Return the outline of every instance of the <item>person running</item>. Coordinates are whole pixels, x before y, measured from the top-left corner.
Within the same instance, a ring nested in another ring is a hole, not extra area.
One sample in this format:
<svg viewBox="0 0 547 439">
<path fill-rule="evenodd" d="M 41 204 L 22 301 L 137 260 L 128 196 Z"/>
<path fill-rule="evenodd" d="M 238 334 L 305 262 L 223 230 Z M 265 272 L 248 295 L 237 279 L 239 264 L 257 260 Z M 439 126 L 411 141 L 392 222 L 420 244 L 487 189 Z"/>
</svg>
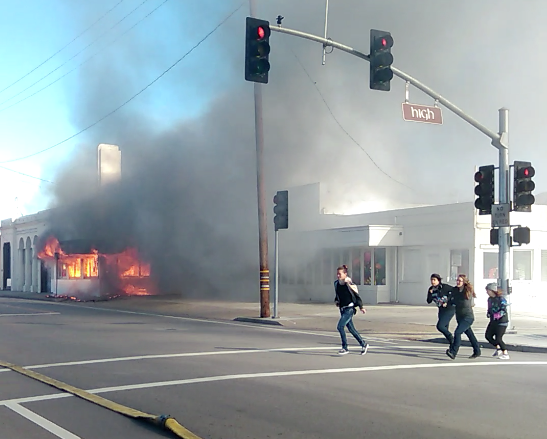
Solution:
<svg viewBox="0 0 547 439">
<path fill-rule="evenodd" d="M 366 312 L 360 296 L 359 296 L 357 287 L 347 275 L 347 266 L 343 265 L 337 269 L 337 279 L 334 283 L 335 295 L 335 303 L 339 309 L 341 317 L 338 323 L 337 328 L 340 334 L 342 343 L 342 349 L 338 352 L 341 356 L 349 353 L 345 329 L 346 327 L 359 343 L 361 347 L 361 355 L 365 355 L 368 349 L 368 345 L 356 329 L 353 323 L 353 317 L 356 312 L 357 306 L 364 315 Z"/>
<path fill-rule="evenodd" d="M 434 302 L 438 308 L 438 321 L 436 326 L 437 330 L 444 335 L 450 345 L 453 343 L 453 336 L 449 329 L 449 325 L 455 313 L 455 308 L 453 305 L 449 305 L 451 295 L 454 287 L 447 284 L 443 284 L 441 276 L 435 273 L 430 276 L 431 282 L 431 286 L 428 291 L 427 298 L 427 304 Z"/>
<path fill-rule="evenodd" d="M 507 301 L 502 295 L 502 291 L 498 289 L 498 286 L 496 282 L 486 285 L 486 291 L 489 297 L 488 300 L 487 316 L 490 320 L 485 335 L 486 340 L 497 349 L 493 355 L 493 356 L 504 361 L 510 359 L 503 337 L 507 329 L 509 322 L 507 310 Z"/>
<path fill-rule="evenodd" d="M 456 320 L 458 324 L 454 333 L 454 340 L 450 347 L 445 354 L 452 359 L 456 359 L 461 343 L 461 337 L 464 332 L 466 334 L 473 348 L 473 353 L 469 358 L 471 359 L 478 358 L 481 354 L 480 346 L 471 327 L 474 321 L 474 315 L 473 311 L 475 294 L 472 284 L 465 275 L 460 274 L 457 279 L 456 286 L 453 290 L 451 297 L 451 302 L 455 307 Z"/>
</svg>

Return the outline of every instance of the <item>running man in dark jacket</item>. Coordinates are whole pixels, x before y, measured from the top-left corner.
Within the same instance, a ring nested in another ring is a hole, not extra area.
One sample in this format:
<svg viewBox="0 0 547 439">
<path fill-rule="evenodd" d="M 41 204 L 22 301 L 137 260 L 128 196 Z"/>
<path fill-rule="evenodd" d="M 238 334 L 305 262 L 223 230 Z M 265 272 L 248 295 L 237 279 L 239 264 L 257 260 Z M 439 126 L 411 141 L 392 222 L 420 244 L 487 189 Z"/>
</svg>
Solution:
<svg viewBox="0 0 547 439">
<path fill-rule="evenodd" d="M 363 315 L 366 311 L 358 292 L 357 287 L 347 275 L 347 266 L 343 265 L 337 269 L 337 279 L 334 283 L 335 295 L 335 304 L 339 307 L 341 316 L 337 326 L 337 328 L 340 334 L 343 348 L 339 351 L 339 355 L 344 355 L 349 353 L 347 339 L 345 331 L 345 326 L 361 346 L 361 355 L 365 355 L 368 349 L 368 345 L 356 329 L 353 323 L 352 318 L 356 312 L 355 308 L 359 307 Z"/>
<path fill-rule="evenodd" d="M 453 287 L 447 284 L 443 284 L 440 275 L 435 273 L 431 275 L 431 286 L 428 291 L 427 298 L 427 304 L 435 303 L 438 308 L 438 321 L 436 326 L 437 330 L 444 335 L 450 345 L 453 343 L 453 336 L 449 329 L 450 322 L 455 314 L 455 306 L 449 305 Z"/>
<path fill-rule="evenodd" d="M 502 291 L 499 290 L 497 283 L 491 283 L 486 286 L 486 290 L 489 297 L 488 300 L 487 317 L 491 320 L 486 330 L 485 337 L 496 349 L 495 353 L 492 355 L 502 360 L 506 360 L 510 359 L 503 337 L 507 329 L 509 322 L 507 308 L 508 305 L 506 299 L 502 295 Z"/>
</svg>

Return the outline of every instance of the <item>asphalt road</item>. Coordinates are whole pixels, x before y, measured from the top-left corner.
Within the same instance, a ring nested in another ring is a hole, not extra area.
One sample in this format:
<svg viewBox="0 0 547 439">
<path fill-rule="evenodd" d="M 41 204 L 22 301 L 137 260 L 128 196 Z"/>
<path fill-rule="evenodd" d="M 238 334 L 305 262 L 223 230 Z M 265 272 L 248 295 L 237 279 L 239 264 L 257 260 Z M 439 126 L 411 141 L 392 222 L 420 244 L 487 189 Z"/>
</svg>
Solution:
<svg viewBox="0 0 547 439">
<path fill-rule="evenodd" d="M 353 342 L 351 355 L 338 357 L 339 341 L 335 334 L 285 330 L 281 328 L 179 318 L 167 318 L 74 305 L 0 299 L 0 359 L 23 366 L 85 390 L 91 390 L 105 398 L 151 414 L 169 414 L 202 439 L 285 438 L 295 439 L 328 438 L 467 438 L 544 438 L 547 430 L 547 417 L 543 414 L 547 403 L 547 355 L 514 352 L 508 362 L 490 358 L 492 351 L 486 347 L 481 358 L 470 361 L 471 348 L 463 347 L 457 360 L 452 362 L 443 354 L 446 347 L 432 344 L 371 338 L 369 353 L 363 357 Z M 11 371 L 0 369 L 0 435 L 1 439 L 148 438 L 175 437 L 144 424 L 124 417 Z"/>
</svg>

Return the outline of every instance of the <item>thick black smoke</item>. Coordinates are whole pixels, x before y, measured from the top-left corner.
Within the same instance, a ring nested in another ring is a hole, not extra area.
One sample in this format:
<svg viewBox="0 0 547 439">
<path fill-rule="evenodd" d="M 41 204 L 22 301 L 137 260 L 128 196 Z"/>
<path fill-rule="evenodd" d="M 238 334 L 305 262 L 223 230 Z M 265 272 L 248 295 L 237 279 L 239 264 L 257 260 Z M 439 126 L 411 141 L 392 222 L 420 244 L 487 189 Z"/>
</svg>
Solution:
<svg viewBox="0 0 547 439">
<path fill-rule="evenodd" d="M 191 55 L 140 96 L 86 134 L 73 157 L 60 170 L 54 195 L 57 211 L 53 223 L 58 233 L 117 242 L 133 242 L 150 259 L 163 291 L 231 298 L 255 298 L 258 290 L 258 251 L 253 86 L 243 81 L 244 17 L 249 14 L 247 4 Z M 278 189 L 319 181 L 328 185 L 330 193 L 321 206 L 335 212 L 370 202 L 369 210 L 415 203 L 445 203 L 471 200 L 473 166 L 493 162 L 497 155 L 485 137 L 446 112 L 444 127 L 404 123 L 400 116 L 405 84 L 394 79 L 391 93 L 368 91 L 368 63 L 338 51 L 328 56 L 326 66 L 321 66 L 321 45 L 273 33 L 270 84 L 263 87 L 268 199 Z M 523 39 L 547 8 L 537 3 L 543 13 L 527 12 L 514 2 L 495 1 L 446 3 L 431 0 L 419 2 L 347 0 L 330 4 L 329 36 L 366 52 L 370 27 L 392 31 L 396 65 L 454 100 L 496 131 L 497 109 L 504 105 L 520 110 L 528 103 L 514 84 L 524 72 L 540 81 L 532 58 L 527 66 L 503 61 L 519 46 L 507 26 L 519 27 Z M 232 0 L 167 1 L 162 15 L 153 15 L 138 28 L 84 68 L 70 90 L 73 123 L 78 129 L 101 117 L 142 88 L 208 32 L 217 22 L 240 3 Z M 259 1 L 259 15 L 273 22 L 278 14 L 285 15 L 285 26 L 317 34 L 323 33 L 324 2 L 313 0 Z M 115 143 L 122 149 L 123 183 L 101 194 L 96 187 L 96 148 L 99 143 Z M 107 0 L 88 3 L 74 14 L 74 29 L 81 28 L 111 4 Z M 528 119 L 516 115 L 513 143 L 523 145 L 534 137 L 526 129 L 541 119 L 537 114 Z M 319 88 L 334 115 L 375 161 L 378 168 L 336 123 L 315 86 Z M 207 103 L 205 111 L 197 116 L 186 115 L 197 96 Z M 417 91 L 411 91 L 411 102 L 433 103 Z M 545 86 L 538 83 L 527 97 L 545 95 Z M 533 151 L 520 146 L 518 157 Z M 537 152 L 535 157 L 543 159 L 546 152 Z"/>
</svg>

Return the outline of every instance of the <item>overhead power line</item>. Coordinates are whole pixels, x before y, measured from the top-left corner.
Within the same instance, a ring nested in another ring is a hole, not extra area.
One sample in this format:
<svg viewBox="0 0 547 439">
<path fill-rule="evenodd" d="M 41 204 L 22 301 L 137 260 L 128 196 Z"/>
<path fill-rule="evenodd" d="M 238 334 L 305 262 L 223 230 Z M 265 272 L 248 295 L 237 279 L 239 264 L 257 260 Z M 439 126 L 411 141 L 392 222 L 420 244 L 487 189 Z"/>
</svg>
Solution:
<svg viewBox="0 0 547 439">
<path fill-rule="evenodd" d="M 311 77 L 309 73 L 301 61 L 292 48 L 290 48 L 291 51 L 301 67 L 316 90 L 321 98 L 328 111 L 333 119 L 350 140 L 357 146 L 366 154 L 369 159 L 377 169 L 393 181 L 414 191 L 415 189 L 397 180 L 381 168 L 372 157 L 366 150 L 344 127 L 338 119 L 334 114 L 332 110 L 321 91 L 314 80 Z"/>
<path fill-rule="evenodd" d="M 98 124 L 128 104 L 154 84 L 177 65 L 182 61 L 204 42 L 212 35 L 226 22 L 242 8 L 246 1 L 244 1 L 226 17 L 199 41 L 181 57 L 152 81 L 147 85 L 123 103 L 96 121 L 74 134 L 55 144 L 31 154 L 5 161 L 0 161 L 0 164 L 9 163 L 26 159 L 41 154 L 59 146 L 74 138 Z"/>
<path fill-rule="evenodd" d="M 170 0 L 164 0 L 163 2 L 138 21 L 132 26 L 106 45 L 75 67 L 47 85 L 27 96 L 6 107 L 0 109 L 0 113 L 21 103 L 43 91 L 56 83 L 68 75 L 81 67 L 88 62 L 97 55 L 113 44 L 133 29 L 152 14 Z"/>
<path fill-rule="evenodd" d="M 2 166 L 0 166 L 0 169 L 6 170 L 23 176 L 34 179 L 44 182 L 50 183 L 54 183 L 52 181 L 48 180 L 38 177 L 21 172 L 13 169 Z"/>
<path fill-rule="evenodd" d="M 127 18 L 135 12 L 146 3 L 150 0 L 144 0 L 144 1 L 127 14 L 110 28 L 109 29 L 79 51 L 66 61 L 30 85 L 17 93 L 13 95 L 9 98 L 1 102 L 0 101 L 0 105 L 3 105 L 31 88 L 64 66 L 102 38 L 109 32 L 121 23 Z"/>
<path fill-rule="evenodd" d="M 22 80 L 27 77 L 62 51 L 83 35 L 90 29 L 98 23 L 125 0 L 119 0 L 112 8 L 107 11 L 93 23 L 83 31 L 75 37 L 68 43 L 62 47 L 49 57 L 38 65 L 22 76 L 14 82 L 10 84 L 1 90 L 0 89 L 0 94 L 7 90 Z"/>
</svg>

